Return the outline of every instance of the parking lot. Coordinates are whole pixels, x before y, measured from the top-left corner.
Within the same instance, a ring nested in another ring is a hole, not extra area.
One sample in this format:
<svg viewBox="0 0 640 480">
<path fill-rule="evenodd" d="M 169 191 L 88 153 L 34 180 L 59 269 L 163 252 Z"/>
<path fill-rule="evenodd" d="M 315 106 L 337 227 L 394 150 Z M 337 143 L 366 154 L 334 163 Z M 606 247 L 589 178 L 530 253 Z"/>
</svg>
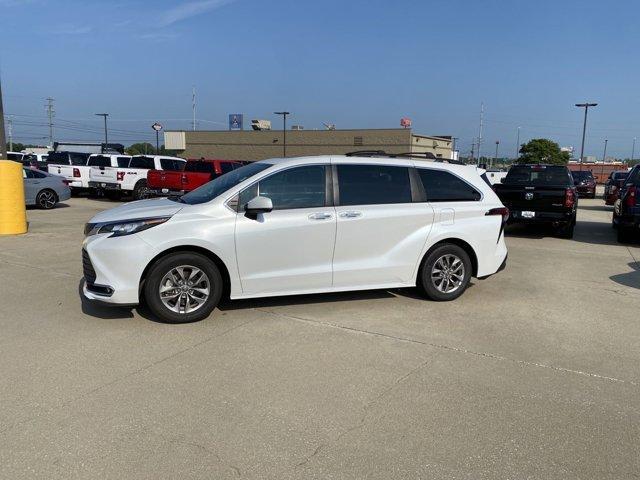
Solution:
<svg viewBox="0 0 640 480">
<path fill-rule="evenodd" d="M 611 212 L 601 199 L 581 200 L 574 240 L 556 239 L 540 229 L 509 228 L 509 261 L 505 271 L 473 284 L 463 296 L 451 304 L 425 301 L 413 290 L 375 291 L 227 302 L 206 321 L 183 325 L 158 324 L 143 309 L 103 308 L 83 303 L 79 293 L 82 270 L 80 251 L 83 224 L 98 211 L 115 205 L 107 201 L 73 198 L 53 211 L 28 210 L 29 234 L 0 239 L 0 274 L 1 278 L 0 334 L 0 478 L 276 478 L 547 478 L 637 478 L 640 474 L 640 246 L 620 246 L 610 225 Z"/>
</svg>

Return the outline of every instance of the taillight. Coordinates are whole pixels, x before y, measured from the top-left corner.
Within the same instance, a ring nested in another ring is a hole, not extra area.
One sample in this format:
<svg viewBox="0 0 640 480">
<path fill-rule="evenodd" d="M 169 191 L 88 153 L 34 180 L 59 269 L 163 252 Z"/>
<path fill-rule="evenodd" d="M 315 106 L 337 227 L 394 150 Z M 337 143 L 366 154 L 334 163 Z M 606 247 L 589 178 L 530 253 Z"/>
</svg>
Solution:
<svg viewBox="0 0 640 480">
<path fill-rule="evenodd" d="M 508 221 L 510 213 L 508 208 L 504 207 L 500 207 L 498 208 L 494 208 L 488 211 L 485 215 L 488 216 L 494 216 L 498 215 L 502 217 L 502 222 L 505 223 Z"/>
<path fill-rule="evenodd" d="M 182 184 L 186 184 L 187 182 L 187 176 L 184 174 L 182 174 L 181 177 L 181 182 Z"/>
<path fill-rule="evenodd" d="M 125 174 L 125 172 L 117 172 L 116 178 L 117 176 L 117 181 L 123 181 Z"/>
<path fill-rule="evenodd" d="M 564 205 L 564 206 L 568 208 L 572 208 L 575 204 L 575 195 L 574 191 L 570 188 L 566 188 L 565 192 Z"/>
<path fill-rule="evenodd" d="M 637 190 L 636 186 L 630 186 L 627 191 L 627 194 L 625 198 L 625 205 L 628 207 L 634 207 L 636 203 L 636 194 Z"/>
<path fill-rule="evenodd" d="M 73 177 L 81 177 L 80 171 L 79 168 L 73 168 Z"/>
</svg>

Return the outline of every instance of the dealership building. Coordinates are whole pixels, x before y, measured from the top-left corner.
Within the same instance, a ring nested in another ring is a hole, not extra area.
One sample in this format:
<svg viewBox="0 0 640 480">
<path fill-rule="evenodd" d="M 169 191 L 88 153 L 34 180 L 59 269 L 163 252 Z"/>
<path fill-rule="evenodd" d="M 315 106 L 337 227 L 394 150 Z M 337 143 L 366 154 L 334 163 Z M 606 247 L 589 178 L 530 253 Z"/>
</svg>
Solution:
<svg viewBox="0 0 640 480">
<path fill-rule="evenodd" d="M 393 129 L 286 130 L 286 157 L 318 155 L 337 155 L 360 150 L 382 150 L 388 153 L 419 153 L 430 152 L 437 158 L 453 159 L 452 136 L 431 136 L 416 134 L 409 128 L 391 128 Z M 211 131 L 196 130 L 192 131 L 165 131 L 164 135 L 165 147 L 169 150 L 177 151 L 180 156 L 187 158 L 205 158 L 228 159 L 251 161 L 283 156 L 284 134 L 283 130 L 263 130 Z"/>
</svg>

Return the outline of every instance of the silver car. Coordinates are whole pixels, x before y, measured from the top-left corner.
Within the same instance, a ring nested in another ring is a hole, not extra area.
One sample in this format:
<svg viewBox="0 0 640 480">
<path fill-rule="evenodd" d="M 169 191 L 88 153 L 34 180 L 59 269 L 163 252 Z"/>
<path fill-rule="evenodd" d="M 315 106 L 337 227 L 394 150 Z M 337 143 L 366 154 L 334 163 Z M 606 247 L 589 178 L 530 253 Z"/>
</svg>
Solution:
<svg viewBox="0 0 640 480">
<path fill-rule="evenodd" d="M 35 205 L 44 209 L 53 209 L 58 202 L 66 200 L 71 197 L 71 191 L 64 178 L 34 169 L 27 168 L 23 168 L 23 172 L 25 196 L 26 205 Z"/>
</svg>

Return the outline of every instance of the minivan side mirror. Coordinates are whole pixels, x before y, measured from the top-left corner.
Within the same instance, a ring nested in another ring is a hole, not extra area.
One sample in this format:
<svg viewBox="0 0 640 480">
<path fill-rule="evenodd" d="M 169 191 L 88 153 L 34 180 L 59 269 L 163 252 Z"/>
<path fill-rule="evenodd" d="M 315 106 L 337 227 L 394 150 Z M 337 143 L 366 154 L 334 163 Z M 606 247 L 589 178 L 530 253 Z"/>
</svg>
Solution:
<svg viewBox="0 0 640 480">
<path fill-rule="evenodd" d="M 273 208 L 272 200 L 270 198 L 262 196 L 256 196 L 246 204 L 245 209 L 245 215 L 250 218 L 257 218 L 258 214 L 261 214 L 271 212 Z"/>
</svg>

